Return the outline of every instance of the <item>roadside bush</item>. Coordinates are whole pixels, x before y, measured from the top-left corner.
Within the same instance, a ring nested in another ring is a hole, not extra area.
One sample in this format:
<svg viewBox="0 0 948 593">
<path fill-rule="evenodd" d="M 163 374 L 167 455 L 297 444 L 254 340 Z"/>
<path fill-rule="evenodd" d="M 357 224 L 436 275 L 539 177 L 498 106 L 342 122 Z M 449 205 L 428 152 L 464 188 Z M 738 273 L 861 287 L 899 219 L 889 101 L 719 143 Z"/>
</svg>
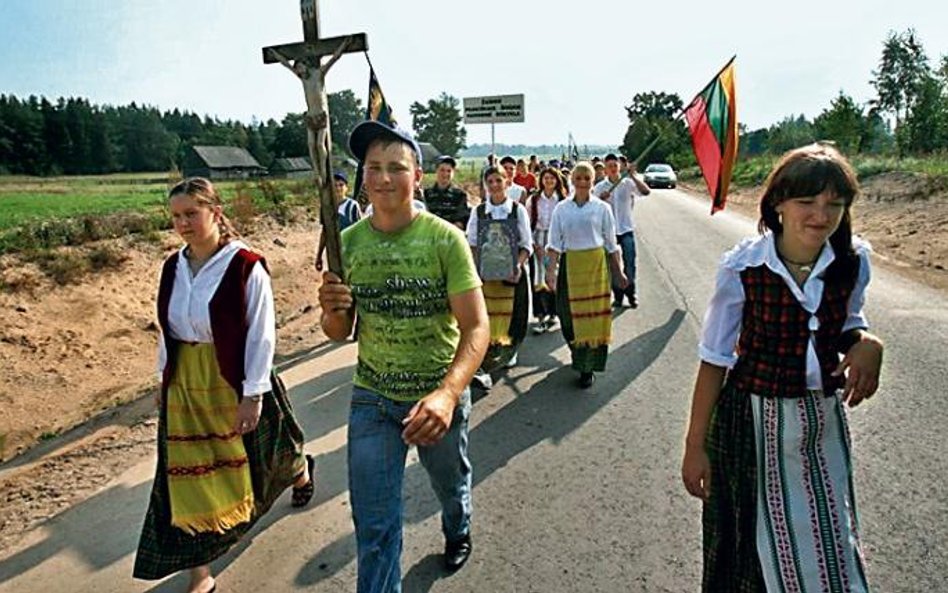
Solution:
<svg viewBox="0 0 948 593">
<path fill-rule="evenodd" d="M 129 258 L 125 251 L 119 248 L 106 245 L 102 245 L 94 248 L 89 251 L 87 256 L 91 269 L 95 271 L 100 271 L 106 269 L 119 269 Z"/>
<path fill-rule="evenodd" d="M 9 253 L 33 250 L 45 250 L 59 247 L 80 246 L 91 242 L 166 229 L 171 227 L 170 217 L 162 211 L 150 212 L 121 212 L 100 216 L 90 215 L 76 218 L 53 219 L 28 223 L 0 234 L 0 253 Z"/>
<path fill-rule="evenodd" d="M 27 260 L 35 262 L 43 272 L 57 284 L 64 285 L 76 283 L 91 270 L 90 260 L 74 250 L 43 250 L 25 254 Z"/>
<path fill-rule="evenodd" d="M 262 179 L 257 182 L 257 188 L 260 192 L 266 204 L 267 211 L 280 225 L 285 225 L 292 221 L 292 215 L 283 186 L 267 179 Z"/>
<path fill-rule="evenodd" d="M 230 201 L 229 206 L 230 211 L 228 215 L 232 222 L 236 225 L 238 232 L 247 233 L 252 230 L 254 221 L 258 213 L 251 195 L 245 186 L 236 188 L 236 196 Z"/>
</svg>

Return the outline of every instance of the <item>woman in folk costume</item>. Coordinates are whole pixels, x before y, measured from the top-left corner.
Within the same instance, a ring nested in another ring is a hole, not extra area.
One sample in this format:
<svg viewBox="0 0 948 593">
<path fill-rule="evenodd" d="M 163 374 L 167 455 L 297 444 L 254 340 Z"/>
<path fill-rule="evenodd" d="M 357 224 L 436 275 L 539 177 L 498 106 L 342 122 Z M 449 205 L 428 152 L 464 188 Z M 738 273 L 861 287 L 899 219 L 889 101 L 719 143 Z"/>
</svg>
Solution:
<svg viewBox="0 0 948 593">
<path fill-rule="evenodd" d="M 477 266 L 484 282 L 483 290 L 490 321 L 490 346 L 481 367 L 482 372 L 489 373 L 497 369 L 516 365 L 518 348 L 526 334 L 528 315 L 528 279 L 522 268 L 532 252 L 533 241 L 526 207 L 506 196 L 506 172 L 500 167 L 488 167 L 484 173 L 483 180 L 488 189 L 488 199 L 472 210 L 467 227 L 468 242 L 472 248 Z M 495 260 L 498 264 L 496 268 L 508 270 L 506 277 L 497 278 L 484 273 L 492 268 Z M 493 224 L 489 221 L 508 221 L 503 225 Z"/>
<path fill-rule="evenodd" d="M 555 329 L 556 321 L 555 286 L 547 286 L 546 280 L 550 259 L 545 248 L 548 241 L 552 213 L 557 204 L 566 198 L 567 194 L 565 183 L 560 172 L 554 168 L 546 168 L 540 175 L 540 188 L 528 199 L 527 206 L 531 228 L 533 232 L 534 249 L 530 262 L 531 279 L 533 283 L 533 313 L 537 320 L 533 331 L 539 334 Z"/>
<path fill-rule="evenodd" d="M 573 169 L 571 175 L 574 192 L 571 198 L 558 203 L 553 212 L 547 246 L 550 262 L 547 271 L 547 286 L 555 286 L 557 308 L 563 334 L 572 352 L 572 367 L 580 372 L 579 385 L 583 388 L 591 387 L 595 380 L 595 372 L 605 371 L 612 328 L 610 279 L 609 266 L 618 284 L 624 287 L 628 281 L 622 269 L 615 231 L 615 223 L 611 208 L 608 204 L 591 194 L 595 171 L 589 162 L 580 162 Z"/>
<path fill-rule="evenodd" d="M 208 563 L 225 553 L 260 518 L 287 487 L 293 486 L 292 506 L 305 506 L 313 496 L 313 457 L 303 456 L 303 433 L 293 414 L 283 386 L 272 370 L 275 336 L 273 296 L 265 261 L 242 243 L 222 212 L 221 199 L 210 182 L 198 177 L 179 182 L 168 194 L 175 230 L 187 244 L 167 259 L 162 271 L 158 297 L 158 316 L 162 331 L 159 353 L 160 389 L 157 470 L 135 562 L 134 577 L 155 580 L 184 569 L 190 569 L 189 593 L 205 593 L 217 588 Z"/>
<path fill-rule="evenodd" d="M 862 305 L 870 275 L 868 246 L 851 235 L 850 206 L 859 189 L 854 171 L 844 157 L 831 146 L 815 144 L 787 152 L 770 173 L 760 204 L 759 237 L 745 240 L 723 257 L 718 271 L 715 291 L 706 314 L 699 350 L 701 361 L 696 381 L 681 476 L 689 493 L 703 500 L 704 560 L 704 592 L 813 591 L 838 593 L 867 592 L 853 488 L 846 404 L 853 407 L 876 392 L 883 348 L 880 340 L 868 333 Z"/>
</svg>

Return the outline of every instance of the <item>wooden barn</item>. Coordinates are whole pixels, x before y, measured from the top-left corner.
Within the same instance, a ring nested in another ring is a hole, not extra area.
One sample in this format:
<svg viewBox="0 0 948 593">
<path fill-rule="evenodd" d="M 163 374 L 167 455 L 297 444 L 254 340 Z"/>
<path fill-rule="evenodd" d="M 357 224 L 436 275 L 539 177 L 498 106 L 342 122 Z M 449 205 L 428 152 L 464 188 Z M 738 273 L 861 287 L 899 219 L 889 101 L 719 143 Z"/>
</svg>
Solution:
<svg viewBox="0 0 948 593">
<path fill-rule="evenodd" d="M 245 148 L 229 146 L 193 146 L 185 156 L 183 166 L 183 174 L 187 177 L 199 176 L 214 180 L 231 179 L 244 179 L 266 175 L 267 171 Z"/>
<path fill-rule="evenodd" d="M 310 156 L 296 157 L 275 158 L 269 170 L 270 176 L 280 178 L 290 178 L 301 179 L 312 178 L 313 172 Z M 333 170 L 339 170 L 346 171 L 353 174 L 358 166 L 358 162 L 350 158 L 333 154 L 332 161 Z"/>
<path fill-rule="evenodd" d="M 289 157 L 285 158 L 276 158 L 271 165 L 269 171 L 271 177 L 286 178 L 312 178 L 313 174 L 312 164 L 309 157 Z"/>
</svg>

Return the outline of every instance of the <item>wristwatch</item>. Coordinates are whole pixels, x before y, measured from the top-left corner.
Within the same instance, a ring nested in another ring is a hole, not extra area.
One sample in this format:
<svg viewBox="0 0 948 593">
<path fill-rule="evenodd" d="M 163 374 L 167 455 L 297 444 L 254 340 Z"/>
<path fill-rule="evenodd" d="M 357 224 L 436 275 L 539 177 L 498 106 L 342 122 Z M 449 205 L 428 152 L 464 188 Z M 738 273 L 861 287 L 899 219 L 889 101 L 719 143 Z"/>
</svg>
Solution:
<svg viewBox="0 0 948 593">
<path fill-rule="evenodd" d="M 252 395 L 247 395 L 243 398 L 248 399 L 255 402 L 260 402 L 262 399 L 263 394 L 254 394 Z"/>
</svg>

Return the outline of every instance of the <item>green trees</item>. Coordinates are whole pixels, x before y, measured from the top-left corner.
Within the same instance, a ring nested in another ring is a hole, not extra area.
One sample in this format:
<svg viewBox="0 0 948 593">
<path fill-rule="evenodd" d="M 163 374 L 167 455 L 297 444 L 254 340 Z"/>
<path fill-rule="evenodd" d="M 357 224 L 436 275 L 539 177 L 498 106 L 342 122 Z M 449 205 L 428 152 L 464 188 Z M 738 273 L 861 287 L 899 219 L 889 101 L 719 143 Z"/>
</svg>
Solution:
<svg viewBox="0 0 948 593">
<path fill-rule="evenodd" d="M 306 124 L 301 113 L 289 113 L 279 122 L 273 119 L 262 123 L 254 119 L 249 125 L 233 120 L 221 120 L 178 109 L 163 112 L 153 107 L 133 103 L 125 106 L 97 106 L 82 98 L 62 98 L 54 101 L 34 96 L 24 100 L 11 95 L 0 95 L 0 174 L 56 175 L 91 174 L 122 172 L 164 171 L 176 165 L 180 167 L 189 148 L 196 145 L 220 145 L 245 147 L 263 166 L 268 167 L 276 157 L 295 157 L 308 156 Z M 350 130 L 365 117 L 363 104 L 350 89 L 328 95 L 330 109 L 333 143 L 337 151 L 344 151 Z"/>
<path fill-rule="evenodd" d="M 669 162 L 678 168 L 694 162 L 688 153 L 689 139 L 684 121 L 673 119 L 682 111 L 683 103 L 678 94 L 667 94 L 663 92 L 637 93 L 633 98 L 632 104 L 625 108 L 629 122 L 620 150 L 626 156 L 630 159 L 638 158 L 657 137 L 657 142 L 643 158 L 643 162 Z"/>
<path fill-rule="evenodd" d="M 813 124 L 802 115 L 796 116 L 789 116 L 769 128 L 767 138 L 768 149 L 775 154 L 779 154 L 796 147 L 811 143 L 817 139 L 814 133 Z"/>
<path fill-rule="evenodd" d="M 365 110 L 360 99 L 357 98 L 352 90 L 348 89 L 328 95 L 328 104 L 330 116 L 330 128 L 332 143 L 344 150 L 347 145 L 348 138 L 353 128 L 365 118 Z"/>
<path fill-rule="evenodd" d="M 851 154 L 860 150 L 867 125 L 863 114 L 863 110 L 852 98 L 840 91 L 839 95 L 831 102 L 831 106 L 816 117 L 813 123 L 817 138 L 831 138 L 844 153 Z"/>
<path fill-rule="evenodd" d="M 932 68 L 920 40 L 911 28 L 901 33 L 890 32 L 884 42 L 879 64 L 870 81 L 877 94 L 864 106 L 842 91 L 811 123 L 802 115 L 788 117 L 768 128 L 750 131 L 741 130 L 741 155 L 748 156 L 766 153 L 779 154 L 788 149 L 815 140 L 833 140 L 846 154 L 865 153 L 892 153 L 896 148 L 900 155 L 929 153 L 948 150 L 948 56 L 942 56 L 936 68 Z"/>
<path fill-rule="evenodd" d="M 897 130 L 898 146 L 904 151 L 928 153 L 948 148 L 948 94 L 944 83 L 932 76 L 928 76 L 922 82 L 913 101 L 912 107 Z"/>
<path fill-rule="evenodd" d="M 948 89 L 948 56 L 943 56 L 938 69 L 933 71 L 921 43 L 912 28 L 900 33 L 890 32 L 883 46 L 883 50 L 878 69 L 873 72 L 874 77 L 871 82 L 878 95 L 871 103 L 883 114 L 890 114 L 894 117 L 896 140 L 900 153 L 914 152 L 927 152 L 948 147 L 948 132 L 946 128 L 946 93 Z"/>
<path fill-rule="evenodd" d="M 902 33 L 890 32 L 883 46 L 883 50 L 878 69 L 874 71 L 871 83 L 876 88 L 877 98 L 872 102 L 881 112 L 894 114 L 897 129 L 910 113 L 914 106 L 930 73 L 927 57 L 913 30 L 909 29 Z"/>
<path fill-rule="evenodd" d="M 0 174 L 54 175 L 59 174 L 96 174 L 118 172 L 163 171 L 180 164 L 191 146 L 203 144 L 237 146 L 248 149 L 262 165 L 269 166 L 275 156 L 303 156 L 308 154 L 305 125 L 301 114 L 288 114 L 281 124 L 273 120 L 248 125 L 232 120 L 222 121 L 178 109 L 162 112 L 153 107 L 132 104 L 118 107 L 93 105 L 83 98 L 61 98 L 55 101 L 34 97 L 23 100 L 11 95 L 0 95 Z M 339 114 L 347 115 L 340 107 Z"/>
<path fill-rule="evenodd" d="M 438 98 L 429 100 L 425 106 L 418 102 L 411 103 L 410 110 L 413 119 L 412 124 L 418 140 L 430 143 L 445 154 L 456 155 L 466 147 L 467 130 L 461 125 L 462 119 L 459 99 L 443 92 Z"/>
</svg>

